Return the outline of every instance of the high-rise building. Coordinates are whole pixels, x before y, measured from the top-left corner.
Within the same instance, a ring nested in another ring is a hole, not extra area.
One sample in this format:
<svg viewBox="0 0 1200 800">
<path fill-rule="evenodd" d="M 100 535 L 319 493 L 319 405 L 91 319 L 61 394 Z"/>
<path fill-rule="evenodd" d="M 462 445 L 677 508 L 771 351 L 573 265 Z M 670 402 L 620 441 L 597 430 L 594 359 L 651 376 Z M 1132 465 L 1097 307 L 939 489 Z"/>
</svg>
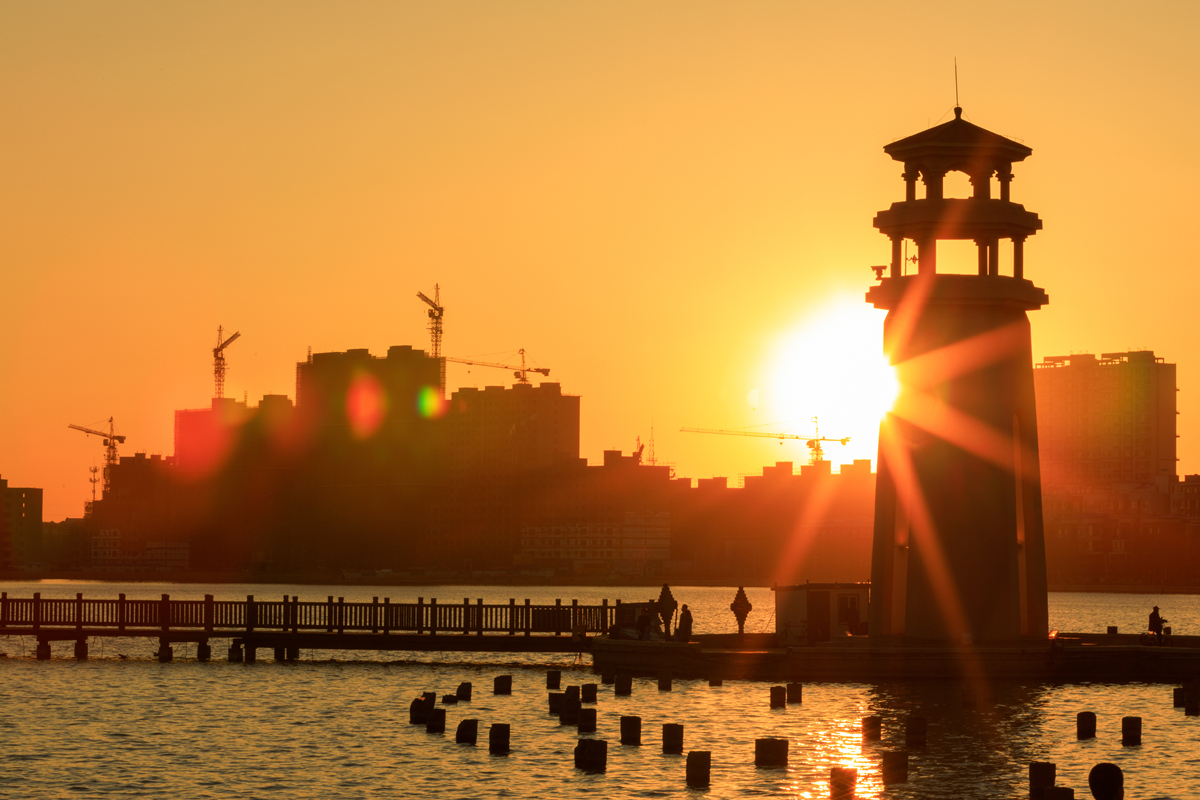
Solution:
<svg viewBox="0 0 1200 800">
<path fill-rule="evenodd" d="M 509 388 L 498 386 L 459 389 L 452 394 L 446 416 L 447 456 L 451 470 L 457 474 L 485 473 L 490 474 L 546 468 L 579 458 L 580 416 L 580 399 L 578 395 L 563 394 L 559 384 L 546 382 L 536 386 L 526 383 L 518 383 Z"/>
<path fill-rule="evenodd" d="M 43 490 L 39 488 L 27 488 L 9 487 L 7 480 L 0 478 L 0 570 L 34 566 L 40 558 L 40 547 L 43 506 Z"/>
<path fill-rule="evenodd" d="M 1034 371 L 1043 486 L 1097 491 L 1116 484 L 1161 483 L 1164 489 L 1176 475 L 1176 365 L 1156 356 L 1153 351 L 1132 351 L 1123 353 L 1081 354 L 1044 358 Z"/>
</svg>

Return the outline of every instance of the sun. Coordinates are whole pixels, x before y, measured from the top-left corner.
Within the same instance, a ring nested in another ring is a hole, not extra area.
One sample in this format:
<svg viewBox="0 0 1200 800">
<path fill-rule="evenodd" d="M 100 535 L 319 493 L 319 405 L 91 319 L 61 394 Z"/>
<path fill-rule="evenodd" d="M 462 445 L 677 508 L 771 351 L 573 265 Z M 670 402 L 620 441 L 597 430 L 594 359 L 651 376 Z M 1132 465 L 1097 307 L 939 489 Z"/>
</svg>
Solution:
<svg viewBox="0 0 1200 800">
<path fill-rule="evenodd" d="M 840 298 L 824 306 L 822 310 L 779 338 L 765 368 L 765 387 L 756 394 L 763 416 L 782 424 L 769 428 L 774 432 L 788 432 L 807 435 L 814 432 L 813 416 L 819 420 L 820 435 L 835 438 L 851 437 L 849 445 L 826 444 L 826 458 L 836 465 L 858 459 L 876 460 L 879 422 L 896 400 L 899 388 L 895 373 L 882 351 L 884 311 L 871 308 L 860 299 Z"/>
</svg>

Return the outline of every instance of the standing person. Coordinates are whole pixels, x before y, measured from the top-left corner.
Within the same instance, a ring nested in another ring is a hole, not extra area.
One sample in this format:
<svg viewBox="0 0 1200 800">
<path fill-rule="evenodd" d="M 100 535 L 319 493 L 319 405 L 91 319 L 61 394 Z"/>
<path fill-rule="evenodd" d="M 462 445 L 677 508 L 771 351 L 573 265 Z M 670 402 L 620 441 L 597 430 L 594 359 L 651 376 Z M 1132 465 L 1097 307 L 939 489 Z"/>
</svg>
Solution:
<svg viewBox="0 0 1200 800">
<path fill-rule="evenodd" d="M 1149 616 L 1149 630 L 1155 634 L 1156 645 L 1162 645 L 1163 641 L 1163 624 L 1168 621 L 1159 615 L 1159 606 L 1154 606 L 1152 611 Z"/>
<path fill-rule="evenodd" d="M 642 641 L 650 639 L 651 617 L 650 611 L 647 608 L 643 608 L 636 621 L 637 640 Z"/>
<path fill-rule="evenodd" d="M 676 639 L 680 642 L 687 643 L 690 639 L 692 630 L 693 620 L 692 615 L 687 604 L 683 604 L 682 608 L 676 628 Z"/>
</svg>

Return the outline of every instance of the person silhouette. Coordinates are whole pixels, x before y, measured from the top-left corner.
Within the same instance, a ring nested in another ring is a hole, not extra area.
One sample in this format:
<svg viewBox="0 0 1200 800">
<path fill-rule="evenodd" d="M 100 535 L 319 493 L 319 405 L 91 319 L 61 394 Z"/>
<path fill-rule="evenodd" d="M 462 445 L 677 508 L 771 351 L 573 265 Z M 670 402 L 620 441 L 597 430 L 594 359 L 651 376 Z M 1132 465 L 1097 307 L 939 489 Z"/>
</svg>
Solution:
<svg viewBox="0 0 1200 800">
<path fill-rule="evenodd" d="M 693 622 L 693 618 L 687 604 L 683 604 L 679 619 L 676 628 L 676 640 L 685 643 L 689 642 L 691 637 Z"/>
<path fill-rule="evenodd" d="M 1101 763 L 1094 766 L 1090 772 L 1088 780 L 1089 788 L 1094 800 L 1123 800 L 1124 795 L 1123 786 L 1123 772 L 1118 766 L 1112 763 Z"/>
<path fill-rule="evenodd" d="M 1163 625 L 1167 620 L 1159 615 L 1159 606 L 1154 606 L 1152 611 L 1149 616 L 1149 630 L 1155 634 L 1155 640 L 1157 645 L 1162 645 L 1163 641 Z"/>
</svg>

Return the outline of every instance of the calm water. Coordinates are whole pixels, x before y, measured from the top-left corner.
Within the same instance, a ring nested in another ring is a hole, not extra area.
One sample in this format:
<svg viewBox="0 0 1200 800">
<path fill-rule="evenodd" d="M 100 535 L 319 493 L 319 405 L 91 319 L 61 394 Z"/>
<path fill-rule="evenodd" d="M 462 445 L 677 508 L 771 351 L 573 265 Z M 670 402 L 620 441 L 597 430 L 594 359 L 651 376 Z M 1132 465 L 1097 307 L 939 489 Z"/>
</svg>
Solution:
<svg viewBox="0 0 1200 800">
<path fill-rule="evenodd" d="M 1087 798 L 1086 775 L 1094 763 L 1113 760 L 1125 769 L 1128 798 L 1200 798 L 1200 721 L 1172 707 L 1169 685 L 1007 685 L 995 687 L 995 705 L 963 709 L 960 687 L 932 681 L 901 685 L 809 684 L 802 705 L 771 711 L 765 684 L 676 681 L 674 692 L 659 692 L 652 681 L 636 679 L 632 698 L 614 698 L 610 687 L 600 686 L 597 737 L 609 741 L 608 772 L 589 776 L 572 769 L 572 752 L 579 735 L 546 713 L 545 668 L 562 668 L 564 685 L 598 680 L 563 655 L 410 654 L 406 656 L 304 651 L 298 664 L 196 664 L 188 647 L 176 648 L 176 663 L 161 665 L 152 660 L 154 639 L 93 641 L 91 661 L 74 662 L 69 642 L 58 646 L 50 663 L 31 660 L 32 641 L 0 637 L 0 709 L 0 797 L 339 798 L 414 797 L 777 797 L 827 798 L 830 766 L 856 766 L 862 798 L 1013 798 L 1026 796 L 1028 761 L 1057 762 L 1059 782 Z M 113 596 L 123 590 L 129 597 L 277 597 L 413 598 L 563 601 L 642 600 L 658 593 L 644 588 L 343 587 L 26 584 L 0 584 L 10 595 Z M 1200 597 L 1052 594 L 1052 628 L 1101 632 L 1108 624 L 1139 631 L 1156 601 L 1180 634 L 1200 630 Z M 929 746 L 912 754 L 909 784 L 884 788 L 879 780 L 880 751 L 902 746 L 902 717 L 913 711 L 929 719 Z M 409 701 L 423 690 L 449 694 L 463 680 L 475 684 L 474 701 L 447 707 L 448 735 L 433 735 L 407 723 Z M 662 755 L 660 730 L 667 721 L 685 725 L 685 748 L 713 752 L 712 788 L 703 792 L 684 788 L 684 757 Z M 734 589 L 672 587 L 676 598 L 693 608 L 698 633 L 736 629 L 728 608 Z M 754 769 L 753 740 L 766 736 L 788 737 L 792 754 L 787 771 Z M 485 730 L 493 721 L 512 724 L 512 752 L 507 756 L 488 755 Z M 771 629 L 771 591 L 747 590 L 754 607 L 748 630 Z M 643 748 L 619 745 L 618 718 L 629 713 L 643 717 Z M 1073 719 L 1080 709 L 1098 713 L 1100 734 L 1093 741 L 1076 742 Z M 1119 744 L 1122 715 L 1143 716 L 1143 746 L 1130 749 Z M 462 718 L 480 719 L 482 747 L 455 745 L 453 730 Z M 870 713 L 884 718 L 884 742 L 863 746 L 859 720 Z M 515 676 L 512 696 L 491 695 L 492 678 L 501 673 Z"/>
</svg>

